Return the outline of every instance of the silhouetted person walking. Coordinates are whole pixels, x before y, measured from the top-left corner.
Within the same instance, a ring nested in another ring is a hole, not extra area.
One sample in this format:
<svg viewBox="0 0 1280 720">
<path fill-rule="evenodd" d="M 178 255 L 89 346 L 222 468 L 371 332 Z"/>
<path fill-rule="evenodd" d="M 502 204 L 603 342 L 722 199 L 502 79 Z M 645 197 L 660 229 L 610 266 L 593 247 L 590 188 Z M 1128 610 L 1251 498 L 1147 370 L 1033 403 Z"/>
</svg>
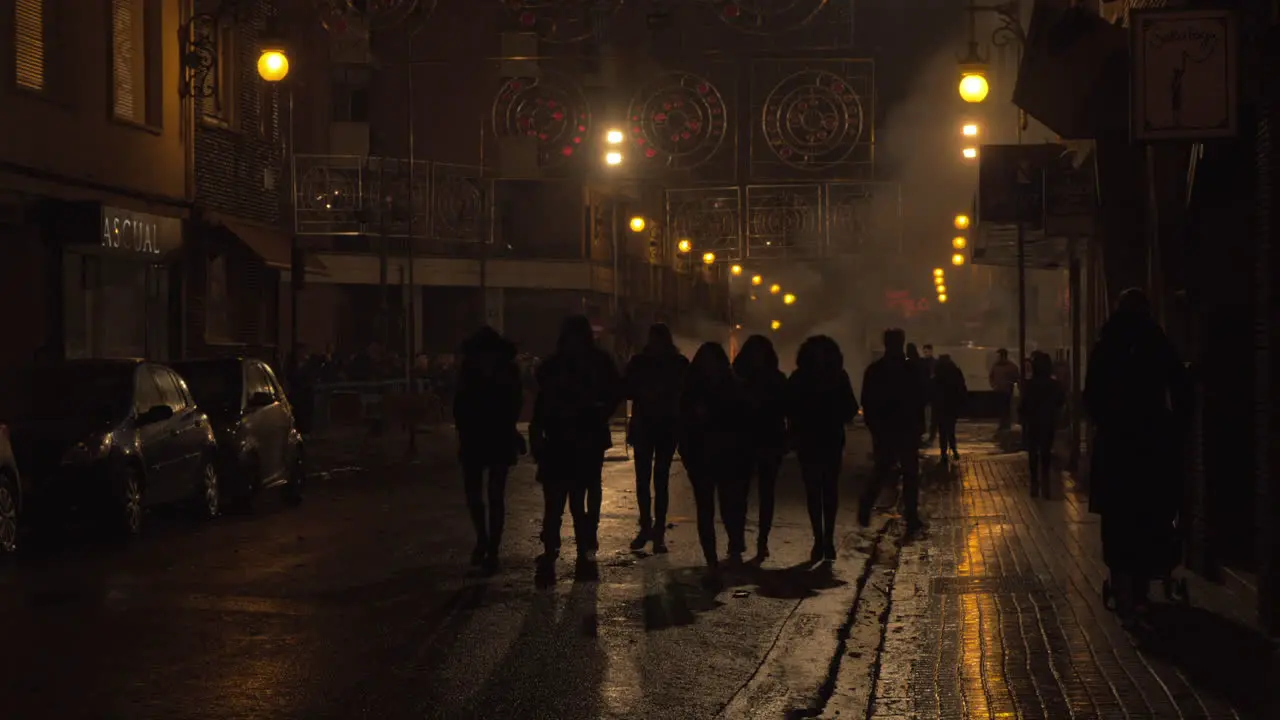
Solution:
<svg viewBox="0 0 1280 720">
<path fill-rule="evenodd" d="M 1030 463 L 1030 492 L 1033 497 L 1043 496 L 1047 498 L 1052 494 L 1051 474 L 1054 441 L 1061 412 L 1065 404 L 1065 393 L 1059 381 L 1053 377 L 1053 363 L 1049 355 L 1037 351 L 1031 357 L 1031 372 L 1021 395 L 1021 413 L 1024 439 Z"/>
<path fill-rule="evenodd" d="M 694 491 L 699 540 L 709 572 L 714 573 L 718 567 L 717 543 L 715 525 L 715 502 L 718 494 L 722 518 L 729 537 L 729 556 L 737 560 L 745 550 L 745 511 L 738 507 L 746 441 L 745 402 L 743 391 L 733 373 L 726 353 L 719 343 L 707 342 L 700 347 L 690 365 L 681 399 L 679 452 Z"/>
<path fill-rule="evenodd" d="M 921 355 L 919 367 L 926 405 L 925 412 L 927 423 L 928 436 L 924 443 L 926 447 L 934 442 L 938 432 L 938 426 L 936 414 L 936 410 L 933 406 L 933 381 L 936 370 L 937 360 L 934 355 L 934 347 L 930 344 L 924 344 L 921 348 Z"/>
<path fill-rule="evenodd" d="M 464 343 L 458 390 L 454 398 L 453 411 L 467 504 L 477 539 L 471 558 L 472 565 L 484 565 L 487 570 L 496 569 L 505 516 L 505 489 L 509 468 L 514 465 L 524 448 L 517 426 L 523 403 L 523 394 L 514 346 L 486 325 Z M 488 475 L 487 504 L 486 510 L 485 471 Z"/>
<path fill-rule="evenodd" d="M 948 451 L 952 460 L 959 460 L 956 433 L 957 420 L 967 404 L 968 391 L 964 375 L 949 354 L 943 354 L 937 361 L 931 386 L 933 423 L 938 432 L 941 462 L 945 465 L 948 461 Z"/>
<path fill-rule="evenodd" d="M 1006 431 L 1010 429 L 1012 424 L 1012 398 L 1015 387 L 1019 384 L 1022 374 L 1018 365 L 1009 359 L 1008 349 L 1000 348 L 997 352 L 998 358 L 989 371 L 989 384 L 996 395 L 999 413 L 999 431 Z"/>
<path fill-rule="evenodd" d="M 1187 376 L 1173 345 L 1152 316 L 1146 295 L 1134 288 L 1122 294 L 1116 309 L 1103 327 L 1088 362 L 1082 401 L 1096 430 L 1091 466 L 1090 512 L 1100 513 L 1104 560 L 1109 568 L 1118 611 L 1127 622 L 1146 601 L 1151 581 L 1172 567 L 1169 562 L 1173 522 L 1181 507 L 1183 477 L 1180 472 L 1181 414 L 1186 410 Z"/>
<path fill-rule="evenodd" d="M 530 440 L 539 468 L 538 474 L 543 487 L 545 505 L 542 537 L 545 551 L 542 561 L 549 564 L 559 555 L 562 518 L 566 501 L 572 514 L 579 560 L 589 560 L 598 549 L 598 533 L 604 453 L 612 444 L 610 420 L 621 399 L 621 381 L 611 355 L 596 347 L 590 323 L 585 316 L 571 316 L 564 321 L 555 353 L 542 362 L 537 372 L 538 391 L 530 427 Z"/>
<path fill-rule="evenodd" d="M 779 368 L 779 359 L 770 340 L 763 335 L 752 335 L 745 342 L 733 362 L 733 367 L 745 390 L 747 405 L 746 425 L 748 445 L 741 489 L 743 496 L 738 506 L 745 514 L 747 508 L 751 474 L 756 474 L 759 490 L 759 518 L 756 562 L 761 563 L 769 556 L 768 539 L 772 527 L 775 505 L 775 492 L 781 461 L 787 450 L 787 377 Z"/>
<path fill-rule="evenodd" d="M 860 500 L 859 521 L 864 527 L 869 525 L 873 506 L 884 484 L 892 481 L 891 474 L 897 466 L 902 472 L 902 496 L 909 534 L 924 528 L 918 513 L 919 491 L 919 421 L 923 398 L 917 370 L 907 359 L 904 351 L 905 335 L 901 329 L 891 329 L 884 332 L 885 354 L 866 368 L 863 383 L 863 413 L 865 422 L 872 435 L 874 460 L 874 473 Z"/>
<path fill-rule="evenodd" d="M 654 553 L 668 552 L 664 540 L 669 497 L 669 477 L 678 439 L 679 400 L 689 362 L 675 347 L 670 329 L 665 324 L 657 323 L 650 328 L 648 341 L 642 352 L 632 357 L 626 368 L 623 381 L 626 398 L 632 401 L 628 440 L 635 450 L 636 495 L 639 508 L 639 532 L 630 545 L 632 550 L 640 550 L 652 540 Z M 652 499 L 650 493 L 652 479 Z"/>
<path fill-rule="evenodd" d="M 846 427 L 856 417 L 858 405 L 850 379 L 843 367 L 843 356 L 837 344 L 830 337 L 819 335 L 804 340 L 797 354 L 796 369 L 788 380 L 788 415 L 791 443 L 797 454 L 806 491 L 807 507 L 814 539 L 810 558 L 812 562 L 836 559 L 835 524 L 838 505 L 838 486 L 846 437 Z"/>
</svg>

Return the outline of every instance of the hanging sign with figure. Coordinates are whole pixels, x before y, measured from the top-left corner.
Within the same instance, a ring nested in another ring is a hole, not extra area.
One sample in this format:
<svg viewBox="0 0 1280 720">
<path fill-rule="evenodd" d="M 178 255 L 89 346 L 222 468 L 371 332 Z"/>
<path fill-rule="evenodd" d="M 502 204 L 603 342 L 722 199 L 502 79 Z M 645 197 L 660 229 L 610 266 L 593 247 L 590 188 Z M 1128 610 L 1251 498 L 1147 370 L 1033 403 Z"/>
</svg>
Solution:
<svg viewBox="0 0 1280 720">
<path fill-rule="evenodd" d="M 1131 128 L 1133 139 L 1141 141 L 1178 140 L 1198 140 L 1235 137 L 1238 129 L 1238 34 L 1236 14 L 1227 10 L 1152 10 L 1133 10 L 1130 14 L 1131 50 Z"/>
</svg>

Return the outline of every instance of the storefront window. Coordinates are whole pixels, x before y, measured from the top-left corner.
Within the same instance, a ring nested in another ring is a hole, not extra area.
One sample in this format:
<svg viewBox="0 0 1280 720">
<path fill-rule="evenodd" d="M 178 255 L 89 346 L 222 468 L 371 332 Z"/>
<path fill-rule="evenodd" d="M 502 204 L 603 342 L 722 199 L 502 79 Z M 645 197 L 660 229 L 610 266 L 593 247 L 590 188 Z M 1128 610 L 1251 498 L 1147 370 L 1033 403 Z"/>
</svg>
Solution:
<svg viewBox="0 0 1280 720">
<path fill-rule="evenodd" d="M 166 360 L 168 345 L 168 273 L 164 266 L 139 262 L 135 259 L 68 252 L 64 258 L 63 288 L 64 296 L 64 342 L 66 355 L 71 358 L 114 357 L 143 357 L 155 360 Z"/>
<path fill-rule="evenodd" d="M 231 310 L 229 292 L 227 281 L 227 257 L 225 253 L 212 258 L 208 264 L 205 316 L 205 340 L 212 342 L 231 342 Z"/>
</svg>

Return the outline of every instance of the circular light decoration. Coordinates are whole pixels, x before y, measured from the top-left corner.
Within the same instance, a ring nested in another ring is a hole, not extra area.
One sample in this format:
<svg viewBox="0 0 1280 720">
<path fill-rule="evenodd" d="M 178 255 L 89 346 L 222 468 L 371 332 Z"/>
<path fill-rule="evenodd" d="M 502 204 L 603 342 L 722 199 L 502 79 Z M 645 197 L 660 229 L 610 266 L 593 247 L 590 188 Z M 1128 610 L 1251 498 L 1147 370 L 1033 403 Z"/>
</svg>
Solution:
<svg viewBox="0 0 1280 720">
<path fill-rule="evenodd" d="M 739 31 L 752 34 L 777 34 L 796 29 L 809 23 L 828 4 L 828 0 L 711 0 L 711 5 L 722 22 Z"/>
<path fill-rule="evenodd" d="M 624 0 L 499 0 L 511 13 L 520 31 L 536 33 L 542 40 L 552 43 L 576 43 L 600 33 L 607 22 L 615 15 Z"/>
<path fill-rule="evenodd" d="M 763 114 L 763 134 L 770 148 L 783 163 L 802 170 L 818 171 L 846 159 L 856 146 L 863 132 L 864 118 L 861 100 L 848 81 L 832 73 L 821 71 L 804 71 L 790 76 L 777 84 L 766 99 Z"/>
<path fill-rule="evenodd" d="M 699 166 L 711 158 L 720 149 L 727 135 L 727 113 L 720 92 L 707 80 L 688 73 L 675 73 L 658 78 L 641 89 L 632 100 L 628 113 L 630 137 L 640 156 L 674 169 L 686 169 Z"/>
<path fill-rule="evenodd" d="M 493 125 L 495 134 L 500 137 L 526 137 L 536 139 L 539 163 L 545 167 L 563 163 L 580 153 L 591 127 L 591 118 L 585 97 L 577 86 L 564 78 L 550 74 L 537 78 L 510 78 L 500 87 L 493 105 Z"/>
<path fill-rule="evenodd" d="M 335 35 L 344 35 L 355 30 L 366 32 L 374 29 L 399 28 L 411 33 L 417 32 L 436 9 L 437 0 L 313 0 L 315 8 L 324 27 Z"/>
</svg>

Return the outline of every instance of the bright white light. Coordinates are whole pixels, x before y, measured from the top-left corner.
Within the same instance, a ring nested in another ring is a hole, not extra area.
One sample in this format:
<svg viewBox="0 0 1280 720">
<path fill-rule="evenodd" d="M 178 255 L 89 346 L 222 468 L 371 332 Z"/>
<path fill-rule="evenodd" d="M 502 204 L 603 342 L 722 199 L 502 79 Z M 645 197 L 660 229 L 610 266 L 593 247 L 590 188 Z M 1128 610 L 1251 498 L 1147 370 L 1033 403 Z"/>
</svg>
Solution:
<svg viewBox="0 0 1280 720">
<path fill-rule="evenodd" d="M 605 161 L 607 165 L 614 166 L 620 165 L 623 160 L 622 154 L 618 152 L 610 152 L 605 155 Z"/>
<path fill-rule="evenodd" d="M 969 137 L 977 137 L 979 130 L 977 124 L 965 124 L 962 128 L 962 132 L 964 136 Z"/>
<path fill-rule="evenodd" d="M 969 147 L 963 149 L 963 157 L 967 159 L 976 159 L 978 152 L 976 148 Z"/>
<path fill-rule="evenodd" d="M 615 129 L 607 131 L 606 138 L 607 143 L 614 145 L 620 144 L 623 142 L 624 138 L 622 131 Z"/>
</svg>

